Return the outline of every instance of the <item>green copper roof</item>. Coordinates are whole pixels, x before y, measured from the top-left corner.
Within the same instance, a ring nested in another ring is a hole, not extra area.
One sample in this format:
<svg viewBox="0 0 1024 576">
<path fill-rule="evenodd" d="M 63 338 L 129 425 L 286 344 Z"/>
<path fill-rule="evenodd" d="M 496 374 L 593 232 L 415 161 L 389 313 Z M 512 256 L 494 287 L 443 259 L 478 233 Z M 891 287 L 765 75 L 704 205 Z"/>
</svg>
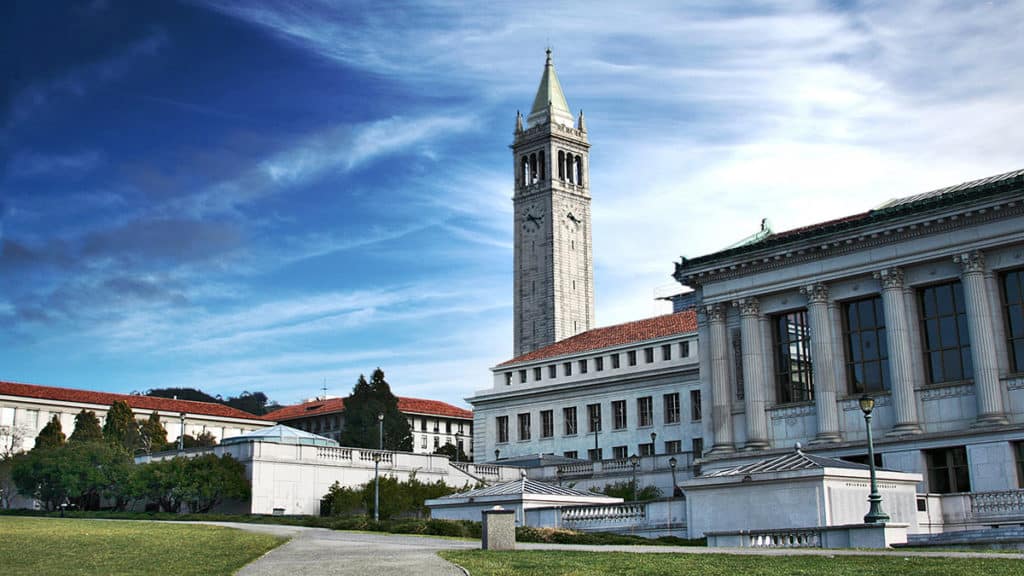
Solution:
<svg viewBox="0 0 1024 576">
<path fill-rule="evenodd" d="M 544 72 L 527 121 L 531 126 L 536 124 L 538 120 L 546 118 L 546 113 L 549 101 L 552 107 L 552 118 L 572 126 L 573 118 L 556 73 L 551 56 L 551 50 L 548 48 Z"/>
</svg>

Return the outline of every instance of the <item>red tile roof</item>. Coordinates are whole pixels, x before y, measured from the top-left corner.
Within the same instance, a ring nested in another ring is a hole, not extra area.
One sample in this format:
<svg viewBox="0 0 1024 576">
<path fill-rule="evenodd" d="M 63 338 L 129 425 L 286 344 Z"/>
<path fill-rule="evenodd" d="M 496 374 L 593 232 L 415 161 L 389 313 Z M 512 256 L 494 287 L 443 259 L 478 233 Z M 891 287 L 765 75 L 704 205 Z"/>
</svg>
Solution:
<svg viewBox="0 0 1024 576">
<path fill-rule="evenodd" d="M 697 327 L 696 315 L 693 309 L 681 312 L 590 330 L 504 362 L 497 366 L 508 365 L 617 346 L 696 331 Z"/>
<path fill-rule="evenodd" d="M 283 422 L 311 416 L 341 412 L 344 407 L 344 398 L 332 398 L 325 400 L 316 400 L 300 404 L 285 407 L 265 415 L 263 419 L 278 422 Z M 406 397 L 398 397 L 398 409 L 405 414 L 416 414 L 468 419 L 473 419 L 473 411 L 466 410 L 441 401 Z"/>
<path fill-rule="evenodd" d="M 39 399 L 102 405 L 108 406 L 117 401 L 124 401 L 134 409 L 151 411 L 155 410 L 200 415 L 255 420 L 261 419 L 257 416 L 222 404 L 171 399 L 156 397 L 120 394 L 0 381 L 0 395 L 18 396 Z"/>
</svg>

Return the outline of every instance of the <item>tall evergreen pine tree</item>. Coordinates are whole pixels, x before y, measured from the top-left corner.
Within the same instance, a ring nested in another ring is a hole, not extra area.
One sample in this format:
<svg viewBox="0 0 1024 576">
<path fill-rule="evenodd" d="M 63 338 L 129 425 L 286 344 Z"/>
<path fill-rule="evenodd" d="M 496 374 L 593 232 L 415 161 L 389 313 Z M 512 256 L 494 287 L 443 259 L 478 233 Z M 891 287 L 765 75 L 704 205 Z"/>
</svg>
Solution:
<svg viewBox="0 0 1024 576">
<path fill-rule="evenodd" d="M 69 442 L 95 442 L 104 440 L 103 433 L 98 419 L 94 412 L 83 409 L 75 416 L 75 426 L 73 432 L 69 438 Z"/>
<path fill-rule="evenodd" d="M 374 449 L 379 447 L 379 435 L 378 414 L 384 414 L 383 426 L 384 430 L 383 446 L 385 450 L 404 451 L 412 451 L 412 433 L 406 417 L 398 410 L 398 399 L 393 395 L 381 369 L 377 368 L 373 373 L 369 384 L 361 374 L 351 395 L 345 398 L 343 411 L 344 429 L 341 438 L 341 445 Z"/>
<path fill-rule="evenodd" d="M 59 447 L 65 443 L 65 435 L 62 430 L 62 426 L 60 421 L 58 415 L 54 414 L 52 418 L 40 431 L 35 440 L 34 448 L 45 449 Z"/>
<path fill-rule="evenodd" d="M 132 455 L 139 444 L 139 427 L 134 417 L 133 411 L 125 401 L 114 401 L 107 414 L 107 418 L 103 428 L 103 435 L 110 444 L 120 445 Z"/>
</svg>

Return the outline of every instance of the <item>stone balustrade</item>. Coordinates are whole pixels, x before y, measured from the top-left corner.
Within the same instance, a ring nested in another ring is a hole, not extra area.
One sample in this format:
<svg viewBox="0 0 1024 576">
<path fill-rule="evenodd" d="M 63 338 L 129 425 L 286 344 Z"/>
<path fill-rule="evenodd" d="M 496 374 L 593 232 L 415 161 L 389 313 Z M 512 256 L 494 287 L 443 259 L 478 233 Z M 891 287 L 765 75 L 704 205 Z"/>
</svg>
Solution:
<svg viewBox="0 0 1024 576">
<path fill-rule="evenodd" d="M 970 502 L 970 510 L 973 517 L 978 518 L 1010 517 L 1024 519 L 1024 489 L 973 493 L 969 494 Z"/>
<path fill-rule="evenodd" d="M 346 448 L 323 446 L 319 446 L 317 449 L 317 458 L 322 460 L 349 461 L 352 459 L 352 449 Z"/>
<path fill-rule="evenodd" d="M 746 535 L 748 539 L 747 547 L 762 548 L 816 548 L 821 547 L 821 531 L 810 529 L 795 529 L 791 530 L 777 530 L 758 532 L 752 532 Z"/>
<path fill-rule="evenodd" d="M 633 524 L 641 522 L 646 516 L 646 503 L 624 503 L 622 504 L 573 507 L 562 509 L 562 523 L 566 526 L 581 523 L 600 523 L 605 524 L 610 523 Z"/>
</svg>

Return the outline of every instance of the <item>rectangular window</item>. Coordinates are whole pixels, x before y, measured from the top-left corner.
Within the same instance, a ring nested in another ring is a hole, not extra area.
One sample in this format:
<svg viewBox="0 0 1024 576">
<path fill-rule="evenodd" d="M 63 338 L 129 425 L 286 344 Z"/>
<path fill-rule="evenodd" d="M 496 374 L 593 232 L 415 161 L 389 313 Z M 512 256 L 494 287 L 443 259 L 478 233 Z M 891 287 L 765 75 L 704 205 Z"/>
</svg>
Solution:
<svg viewBox="0 0 1024 576">
<path fill-rule="evenodd" d="M 697 422 L 702 420 L 701 395 L 701 390 L 691 390 L 690 393 L 691 415 L 691 421 Z"/>
<path fill-rule="evenodd" d="M 671 360 L 672 348 L 670 344 L 666 344 L 661 347 L 662 351 L 662 360 L 665 361 Z"/>
<path fill-rule="evenodd" d="M 1024 372 L 1024 269 L 1006 272 L 1002 278 L 1002 284 L 1005 307 L 1006 329 L 1011 370 L 1015 372 Z"/>
<path fill-rule="evenodd" d="M 588 371 L 588 361 L 585 359 L 581 359 L 583 360 L 579 360 L 579 370 L 581 374 L 586 374 Z"/>
<path fill-rule="evenodd" d="M 680 422 L 680 402 L 678 393 L 671 393 L 663 396 L 664 410 L 664 422 L 667 424 L 672 424 Z"/>
<path fill-rule="evenodd" d="M 626 400 L 612 401 L 613 421 L 613 428 L 617 430 L 627 428 L 627 415 Z"/>
<path fill-rule="evenodd" d="M 627 353 L 628 355 L 628 366 L 637 366 L 637 352 L 634 350 L 632 350 Z"/>
<path fill-rule="evenodd" d="M 464 430 L 464 425 L 463 423 L 459 423 L 458 426 L 458 434 L 463 434 Z"/>
<path fill-rule="evenodd" d="M 557 377 L 556 365 L 549 365 L 548 368 L 549 378 L 553 379 Z"/>
<path fill-rule="evenodd" d="M 594 359 L 595 363 L 595 370 L 598 371 L 603 371 L 604 367 L 604 358 L 602 357 L 597 357 Z"/>
<path fill-rule="evenodd" d="M 920 291 L 920 302 L 924 332 L 924 345 L 930 383 L 954 382 L 973 379 L 973 368 L 971 360 L 970 345 L 965 307 L 961 282 L 954 282 L 925 288 Z"/>
<path fill-rule="evenodd" d="M 425 437 L 425 435 L 421 437 L 421 447 L 422 449 L 426 449 L 428 444 L 428 440 L 426 435 Z"/>
<path fill-rule="evenodd" d="M 528 413 L 518 414 L 518 440 L 523 441 L 530 440 L 530 420 L 531 415 Z"/>
<path fill-rule="evenodd" d="M 602 460 L 602 455 L 603 449 L 597 448 L 599 449 L 588 449 L 587 454 L 588 452 L 588 459 L 592 461 L 597 461 Z"/>
<path fill-rule="evenodd" d="M 519 382 L 524 384 L 527 380 L 527 372 L 524 368 L 523 370 L 519 370 Z"/>
<path fill-rule="evenodd" d="M 421 421 L 421 431 L 426 432 L 427 430 L 427 420 L 428 419 L 424 418 Z"/>
<path fill-rule="evenodd" d="M 681 452 L 682 445 L 680 440 L 673 440 L 664 442 L 665 450 L 666 454 L 676 454 Z"/>
<path fill-rule="evenodd" d="M 957 493 L 970 491 L 970 478 L 966 450 L 963 446 L 928 450 L 924 451 L 927 461 L 928 471 L 929 491 L 933 493 Z"/>
<path fill-rule="evenodd" d="M 533 370 L 533 380 L 536 381 L 540 381 L 542 378 L 542 369 L 539 367 L 535 367 Z"/>
<path fill-rule="evenodd" d="M 679 343 L 679 354 L 680 358 L 685 358 L 689 357 L 690 351 L 690 344 L 688 340 L 683 342 Z"/>
<path fill-rule="evenodd" d="M 1017 467 L 1018 485 L 1020 488 L 1024 488 L 1024 442 L 1017 442 L 1013 444 Z"/>
<path fill-rule="evenodd" d="M 508 416 L 498 416 L 496 419 L 497 443 L 508 443 Z"/>
<path fill-rule="evenodd" d="M 885 320 L 881 296 L 874 297 L 843 304 L 844 334 L 846 349 L 846 368 L 850 394 L 860 394 L 870 391 L 890 390 L 890 385 Z"/>
<path fill-rule="evenodd" d="M 639 456 L 650 456 L 654 455 L 654 443 L 643 443 L 638 445 L 639 451 Z"/>
<path fill-rule="evenodd" d="M 566 376 L 571 376 L 572 374 L 572 363 L 570 362 L 565 362 L 563 365 L 563 375 Z"/>
<path fill-rule="evenodd" d="M 601 429 L 601 408 L 600 404 L 589 404 L 587 406 L 589 426 L 588 430 L 590 433 L 599 432 Z"/>
<path fill-rule="evenodd" d="M 553 437 L 553 410 L 544 410 L 540 412 L 542 423 L 542 427 L 541 438 L 549 438 Z"/>
<path fill-rule="evenodd" d="M 652 397 L 642 397 L 637 399 L 638 425 L 641 427 L 648 427 L 653 425 L 653 401 Z"/>
<path fill-rule="evenodd" d="M 432 428 L 434 433 L 438 433 L 440 429 L 439 422 L 440 421 L 435 421 L 433 422 L 433 426 Z"/>
<path fill-rule="evenodd" d="M 774 332 L 773 342 L 776 361 L 776 380 L 779 404 L 809 401 L 813 400 L 813 378 L 810 351 L 810 335 L 806 309 L 772 317 Z"/>
<path fill-rule="evenodd" d="M 578 433 L 577 418 L 577 411 L 576 407 L 563 408 L 564 435 L 575 435 Z"/>
<path fill-rule="evenodd" d="M 613 459 L 624 459 L 628 458 L 628 446 L 613 446 Z"/>
<path fill-rule="evenodd" d="M 617 353 L 610 355 L 612 367 L 612 369 L 616 369 L 620 368 L 620 355 Z"/>
<path fill-rule="evenodd" d="M 513 377 L 511 372 L 507 372 L 509 373 L 505 373 L 506 386 L 510 386 L 512 383 L 512 377 Z"/>
<path fill-rule="evenodd" d="M 452 422 L 448 421 L 446 423 L 445 421 L 445 426 L 446 434 L 451 434 L 451 423 Z"/>
<path fill-rule="evenodd" d="M 692 453 L 694 458 L 698 458 L 702 457 L 703 453 L 703 438 L 693 438 L 691 441 Z"/>
<path fill-rule="evenodd" d="M 433 446 L 435 450 L 439 448 L 440 446 L 440 438 L 435 436 L 433 439 Z"/>
<path fill-rule="evenodd" d="M 574 450 L 572 451 L 565 451 L 562 455 L 566 458 L 574 459 L 578 459 L 578 452 Z"/>
<path fill-rule="evenodd" d="M 654 360 L 654 350 L 651 346 L 644 349 L 645 363 L 652 363 Z"/>
</svg>

